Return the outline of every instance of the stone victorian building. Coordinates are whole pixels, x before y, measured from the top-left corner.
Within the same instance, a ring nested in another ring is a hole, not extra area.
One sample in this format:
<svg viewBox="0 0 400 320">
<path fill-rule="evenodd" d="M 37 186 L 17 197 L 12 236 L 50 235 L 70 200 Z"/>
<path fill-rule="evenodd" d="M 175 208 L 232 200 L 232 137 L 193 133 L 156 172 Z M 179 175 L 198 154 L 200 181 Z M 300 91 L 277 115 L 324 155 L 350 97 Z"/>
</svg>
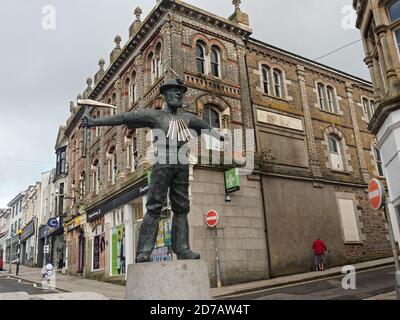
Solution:
<svg viewBox="0 0 400 320">
<path fill-rule="evenodd" d="M 359 0 L 352 2 L 357 12 L 357 21 L 356 25 L 361 31 L 366 56 L 364 60 L 369 68 L 374 88 L 375 104 L 375 110 L 368 129 L 377 136 L 377 147 L 381 152 L 390 198 L 389 208 L 390 216 L 396 241 L 399 242 L 400 216 L 400 190 L 398 183 L 400 176 L 400 159 L 399 155 L 400 147 L 399 125 L 400 121 L 400 60 L 399 56 L 400 34 L 400 1 L 381 1 L 373 0 L 368 2 Z"/>
<path fill-rule="evenodd" d="M 391 254 L 384 216 L 370 211 L 365 190 L 369 177 L 381 175 L 381 167 L 374 151 L 374 136 L 367 131 L 374 95 L 369 82 L 271 46 L 253 38 L 248 15 L 240 10 L 240 1 L 234 1 L 235 12 L 227 19 L 179 1 L 164 0 L 157 2 L 154 8 L 142 22 L 140 7 L 135 10 L 136 19 L 130 27 L 130 36 L 125 45 L 121 46 L 121 38 L 117 35 L 108 68 L 102 58 L 93 82 L 90 78 L 83 97 L 113 105 L 117 108 L 90 108 L 89 112 L 95 118 L 146 108 L 161 108 L 165 102 L 158 92 L 163 82 L 178 75 L 189 87 L 184 103 L 189 110 L 219 129 L 255 129 L 255 172 L 240 177 L 240 190 L 226 197 L 224 173 L 233 166 L 210 165 L 201 158 L 191 157 L 190 191 L 191 211 L 189 218 L 191 229 L 191 245 L 209 265 L 211 283 L 215 284 L 216 275 L 214 240 L 214 232 L 206 228 L 203 216 L 211 209 L 218 211 L 221 217 L 218 234 L 222 281 L 224 285 L 310 270 L 313 263 L 312 241 L 321 236 L 328 243 L 331 265 L 378 258 Z M 145 129 L 133 130 L 122 127 L 89 129 L 86 153 L 83 147 L 83 130 L 78 127 L 85 107 L 72 104 L 70 117 L 66 125 L 68 172 L 68 215 L 64 228 L 67 248 L 67 270 L 71 273 L 83 273 L 93 278 L 123 280 L 127 265 L 134 263 L 137 230 L 145 211 L 150 165 L 148 160 L 151 132 Z M 169 221 L 170 211 L 167 203 L 153 260 L 174 258 L 170 254 Z M 216 149 L 212 141 L 203 140 L 203 149 Z M 72 191 L 79 190 L 79 196 Z"/>
</svg>

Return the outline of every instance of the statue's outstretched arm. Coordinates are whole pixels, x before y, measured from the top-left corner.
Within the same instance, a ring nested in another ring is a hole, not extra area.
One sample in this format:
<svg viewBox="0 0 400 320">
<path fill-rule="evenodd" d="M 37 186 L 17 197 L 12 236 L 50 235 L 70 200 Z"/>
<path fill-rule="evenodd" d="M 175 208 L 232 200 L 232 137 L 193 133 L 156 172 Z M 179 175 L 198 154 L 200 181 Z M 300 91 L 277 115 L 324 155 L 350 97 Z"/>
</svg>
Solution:
<svg viewBox="0 0 400 320">
<path fill-rule="evenodd" d="M 155 119 L 152 108 L 148 110 L 144 110 L 133 112 L 129 112 L 118 115 L 108 117 L 100 118 L 83 117 L 82 122 L 82 126 L 90 128 L 91 127 L 108 126 L 113 126 L 126 125 L 131 128 L 143 128 L 148 127 L 153 128 Z"/>
<path fill-rule="evenodd" d="M 208 125 L 206 122 L 194 115 L 191 117 L 190 126 L 189 124 L 190 129 L 191 129 L 195 130 L 199 137 L 203 132 L 203 130 L 208 130 L 207 134 L 221 141 L 225 141 L 225 136 L 220 134 L 219 130 Z"/>
</svg>

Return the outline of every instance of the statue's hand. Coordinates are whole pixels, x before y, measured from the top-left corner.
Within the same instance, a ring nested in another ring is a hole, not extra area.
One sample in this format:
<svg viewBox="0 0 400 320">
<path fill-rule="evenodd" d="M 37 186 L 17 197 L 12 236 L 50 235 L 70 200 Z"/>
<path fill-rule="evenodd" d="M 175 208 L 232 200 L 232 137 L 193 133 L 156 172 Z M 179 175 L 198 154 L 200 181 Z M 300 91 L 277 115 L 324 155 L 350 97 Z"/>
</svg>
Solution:
<svg viewBox="0 0 400 320">
<path fill-rule="evenodd" d="M 222 133 L 220 137 L 220 141 L 223 142 L 230 142 L 232 139 L 231 135 L 228 133 Z"/>
<path fill-rule="evenodd" d="M 88 116 L 84 116 L 82 119 L 82 121 L 80 125 L 81 128 L 90 128 L 94 126 L 94 122 L 93 118 L 92 118 Z"/>
</svg>

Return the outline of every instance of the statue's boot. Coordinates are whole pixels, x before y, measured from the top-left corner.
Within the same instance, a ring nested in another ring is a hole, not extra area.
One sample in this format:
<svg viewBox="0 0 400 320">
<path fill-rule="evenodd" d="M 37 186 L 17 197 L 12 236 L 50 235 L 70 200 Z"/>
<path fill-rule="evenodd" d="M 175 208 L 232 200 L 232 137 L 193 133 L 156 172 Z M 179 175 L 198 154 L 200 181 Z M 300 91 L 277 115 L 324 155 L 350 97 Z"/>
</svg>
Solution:
<svg viewBox="0 0 400 320">
<path fill-rule="evenodd" d="M 140 230 L 137 250 L 136 263 L 142 263 L 150 261 L 150 256 L 154 248 L 158 233 L 159 225 L 160 218 L 155 218 L 148 214 L 144 218 Z"/>
<path fill-rule="evenodd" d="M 174 253 L 177 255 L 178 260 L 195 260 L 200 259 L 200 254 L 194 252 L 190 250 L 189 241 L 189 228 L 188 219 L 186 214 L 174 214 L 172 225 L 172 245 Z"/>
</svg>

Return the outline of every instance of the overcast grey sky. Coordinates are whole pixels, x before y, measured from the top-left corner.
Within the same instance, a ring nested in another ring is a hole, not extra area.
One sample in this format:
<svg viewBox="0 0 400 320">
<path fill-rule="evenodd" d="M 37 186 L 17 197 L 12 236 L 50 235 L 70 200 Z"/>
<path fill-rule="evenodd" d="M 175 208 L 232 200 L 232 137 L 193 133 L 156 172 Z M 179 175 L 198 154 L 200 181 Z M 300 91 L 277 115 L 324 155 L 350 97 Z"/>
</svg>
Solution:
<svg viewBox="0 0 400 320">
<path fill-rule="evenodd" d="M 85 89 L 85 80 L 97 71 L 99 58 L 103 57 L 108 61 L 110 52 L 114 46 L 113 39 L 116 34 L 121 34 L 124 44 L 128 36 L 128 29 L 134 18 L 134 9 L 139 5 L 143 10 L 143 19 L 155 4 L 156 0 L 12 0 L 2 0 L 0 12 L 0 36 L 2 43 L 0 54 L 1 67 L 0 94 L 0 207 L 4 207 L 15 195 L 40 179 L 40 174 L 55 166 L 54 146 L 59 126 L 65 122 L 69 113 L 69 102 Z M 263 41 L 309 58 L 314 59 L 360 38 L 359 30 L 343 28 L 342 22 L 346 17 L 342 10 L 351 5 L 352 0 L 242 0 L 242 10 L 249 14 L 255 37 Z M 361 42 L 319 61 L 362 78 L 369 79 L 368 71 L 362 60 L 364 56 Z M 227 17 L 233 12 L 232 0 L 188 0 L 189 3 L 216 14 Z M 42 8 L 47 5 L 52 5 L 56 10 L 56 30 L 46 30 L 42 29 Z"/>
</svg>

